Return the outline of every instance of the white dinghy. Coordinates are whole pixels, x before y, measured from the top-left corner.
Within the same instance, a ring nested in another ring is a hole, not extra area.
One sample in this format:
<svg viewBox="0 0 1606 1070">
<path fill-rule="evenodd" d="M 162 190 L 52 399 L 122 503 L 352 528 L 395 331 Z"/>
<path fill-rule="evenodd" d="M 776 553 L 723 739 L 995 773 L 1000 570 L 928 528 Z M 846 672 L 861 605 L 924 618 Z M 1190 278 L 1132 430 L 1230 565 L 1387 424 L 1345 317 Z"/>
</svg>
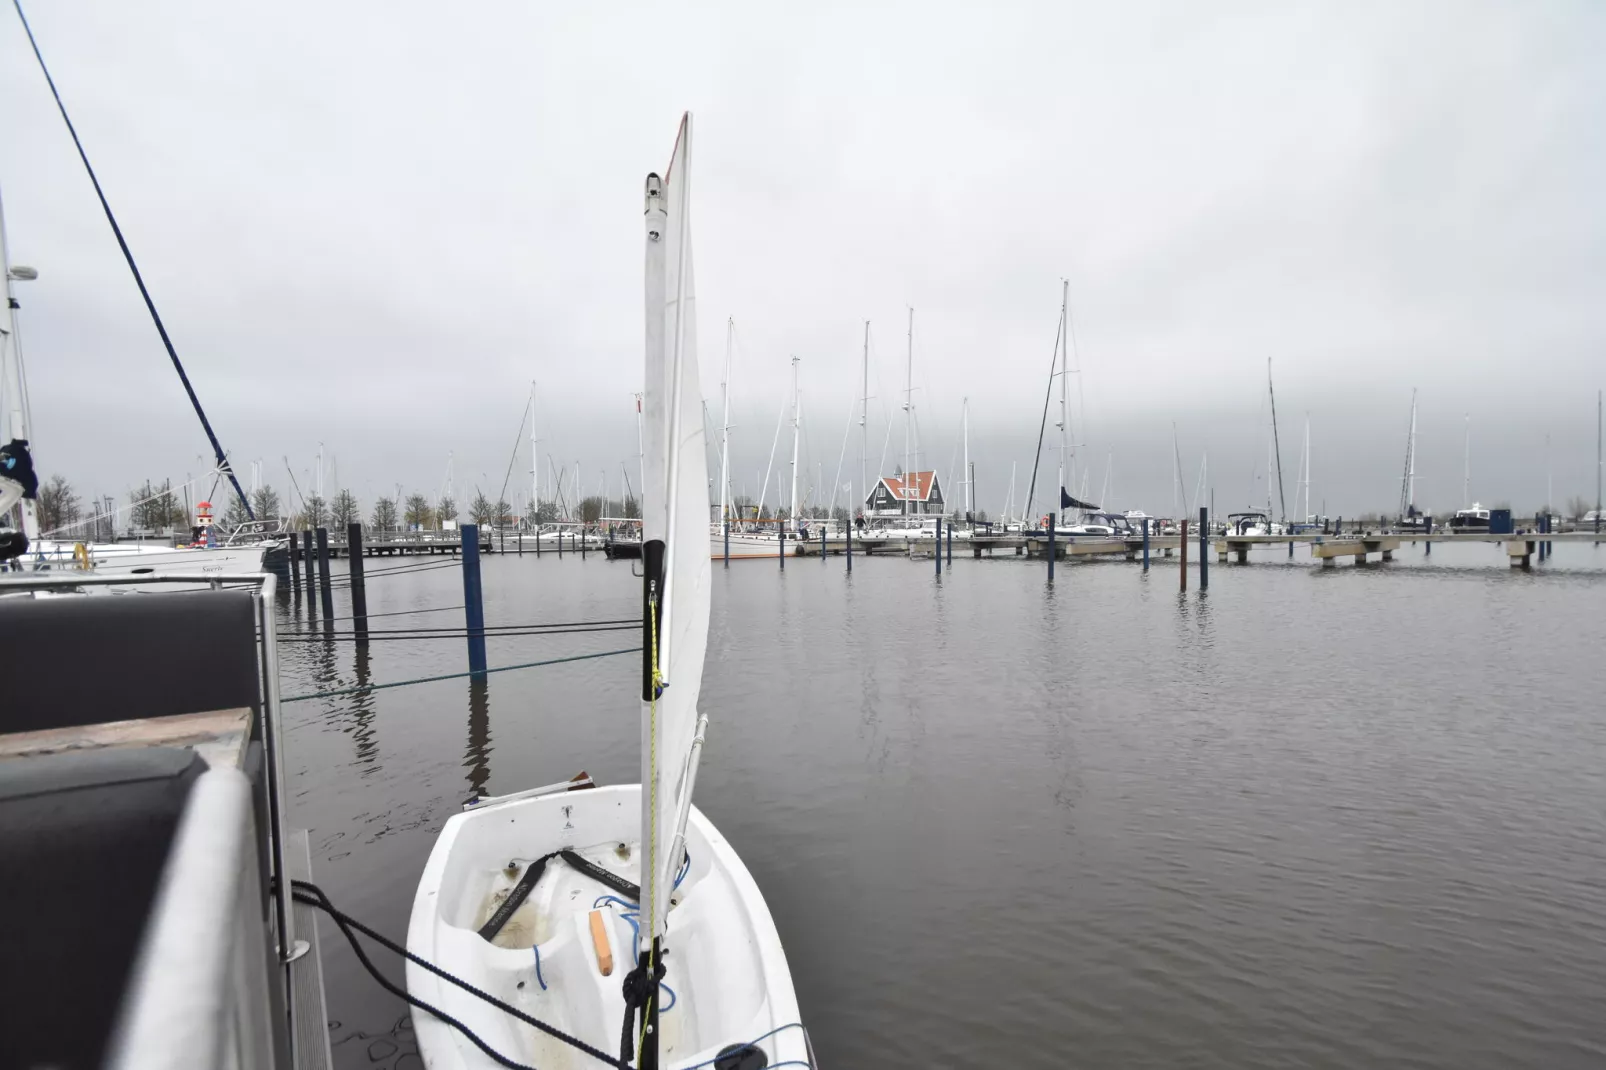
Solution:
<svg viewBox="0 0 1606 1070">
<path fill-rule="evenodd" d="M 759 889 L 731 846 L 691 803 L 706 721 L 697 711 L 710 607 L 709 500 L 696 346 L 689 208 L 690 115 L 683 118 L 667 176 L 648 175 L 646 186 L 646 343 L 643 546 L 642 784 L 592 788 L 586 779 L 473 803 L 446 823 L 419 882 L 409 926 L 407 951 L 548 1027 L 540 1029 L 410 961 L 407 968 L 408 993 L 464 1027 L 422 1010 L 414 1015 L 419 1049 L 431 1069 L 526 1065 L 546 1070 L 612 1065 L 649 1068 L 739 1070 L 814 1065 L 781 942 Z"/>
</svg>

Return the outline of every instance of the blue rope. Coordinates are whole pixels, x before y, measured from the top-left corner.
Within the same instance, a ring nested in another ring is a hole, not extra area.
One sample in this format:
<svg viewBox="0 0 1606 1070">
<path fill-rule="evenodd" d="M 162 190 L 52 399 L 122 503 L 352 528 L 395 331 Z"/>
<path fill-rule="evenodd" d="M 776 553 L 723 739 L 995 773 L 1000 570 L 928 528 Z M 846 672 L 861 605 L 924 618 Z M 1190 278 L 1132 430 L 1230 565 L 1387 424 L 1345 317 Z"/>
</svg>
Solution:
<svg viewBox="0 0 1606 1070">
<path fill-rule="evenodd" d="M 540 952 L 538 944 L 533 946 L 536 974 L 539 983 L 543 991 L 549 989 L 542 975 Z"/>
<path fill-rule="evenodd" d="M 787 1029 L 794 1028 L 803 1028 L 801 1022 L 794 1022 L 778 1027 L 741 1046 L 745 1047 L 755 1047 L 765 1040 Z M 683 1070 L 703 1070 L 714 1065 L 726 1056 L 721 1055 L 707 1061 L 683 1068 Z M 791 1060 L 785 1062 L 770 1064 L 771 1068 L 786 1066 L 811 1066 L 805 1061 Z"/>
</svg>

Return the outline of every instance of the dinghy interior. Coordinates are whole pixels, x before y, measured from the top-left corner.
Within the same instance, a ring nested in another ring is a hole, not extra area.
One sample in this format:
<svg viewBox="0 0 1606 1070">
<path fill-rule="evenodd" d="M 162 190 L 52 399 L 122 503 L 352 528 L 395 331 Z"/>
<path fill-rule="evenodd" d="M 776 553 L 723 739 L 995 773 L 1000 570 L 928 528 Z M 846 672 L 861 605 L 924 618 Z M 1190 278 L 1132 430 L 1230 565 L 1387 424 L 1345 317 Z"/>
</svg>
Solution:
<svg viewBox="0 0 1606 1070">
<path fill-rule="evenodd" d="M 449 820 L 422 877 L 407 940 L 413 953 L 569 1036 L 607 1050 L 617 1046 L 626 1011 L 623 987 L 639 937 L 641 861 L 639 786 L 627 785 L 565 792 L 478 806 Z M 686 826 L 686 850 L 670 894 L 657 1039 L 660 1066 L 715 1066 L 758 1070 L 762 1067 L 812 1065 L 781 943 L 758 888 L 734 850 L 694 806 Z M 435 1006 L 451 1005 L 453 1014 L 499 1054 L 540 1068 L 597 1065 L 570 1041 L 545 1032 L 478 1000 L 455 1000 L 455 986 L 415 963 L 408 964 L 408 993 Z M 421 1049 L 437 1054 L 455 1048 L 463 1062 L 439 1060 L 431 1065 L 478 1065 L 480 1052 L 472 1041 L 434 1016 L 415 1015 Z"/>
</svg>

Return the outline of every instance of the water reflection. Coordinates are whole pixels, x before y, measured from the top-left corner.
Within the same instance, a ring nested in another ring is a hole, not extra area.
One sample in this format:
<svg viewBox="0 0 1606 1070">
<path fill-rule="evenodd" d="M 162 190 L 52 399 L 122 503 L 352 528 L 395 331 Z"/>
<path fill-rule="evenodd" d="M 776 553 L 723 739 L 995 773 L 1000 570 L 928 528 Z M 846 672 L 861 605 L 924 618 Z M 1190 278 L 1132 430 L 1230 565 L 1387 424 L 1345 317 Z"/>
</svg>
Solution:
<svg viewBox="0 0 1606 1070">
<path fill-rule="evenodd" d="M 489 780 L 489 756 L 492 750 L 489 717 L 488 680 L 484 677 L 469 677 L 468 740 L 463 764 L 468 770 L 467 778 L 473 796 L 483 795 Z"/>
<path fill-rule="evenodd" d="M 375 767 L 378 751 L 376 734 L 373 722 L 375 713 L 375 693 L 371 691 L 360 691 L 350 697 L 350 708 L 353 727 L 351 732 L 355 745 L 355 765 Z M 354 666 L 355 686 L 366 688 L 371 682 L 371 657 L 367 642 L 355 643 Z"/>
</svg>

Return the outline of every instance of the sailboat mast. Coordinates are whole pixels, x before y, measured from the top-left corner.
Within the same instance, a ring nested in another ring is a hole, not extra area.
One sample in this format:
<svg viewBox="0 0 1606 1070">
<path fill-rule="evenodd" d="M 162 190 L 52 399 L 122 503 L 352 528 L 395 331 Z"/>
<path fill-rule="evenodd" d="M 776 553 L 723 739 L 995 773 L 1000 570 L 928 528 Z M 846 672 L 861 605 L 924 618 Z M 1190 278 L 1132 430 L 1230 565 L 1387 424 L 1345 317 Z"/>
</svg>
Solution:
<svg viewBox="0 0 1606 1070">
<path fill-rule="evenodd" d="M 965 497 L 965 510 L 968 520 L 974 512 L 973 489 L 973 471 L 970 464 L 969 455 L 968 424 L 968 397 L 963 399 L 962 414 L 964 449 Z"/>
<path fill-rule="evenodd" d="M 1414 507 L 1414 486 L 1416 477 L 1415 464 L 1415 455 L 1417 436 L 1417 392 L 1413 390 L 1408 452 L 1407 485 L 1407 503 L 1408 511 Z"/>
<path fill-rule="evenodd" d="M 789 518 L 795 527 L 799 512 L 799 451 L 800 431 L 799 408 L 798 369 L 800 358 L 794 355 L 791 359 L 794 374 L 792 426 L 793 430 L 792 475 L 791 500 Z"/>
<path fill-rule="evenodd" d="M 912 421 L 913 417 L 912 390 L 912 334 L 914 310 L 910 307 L 908 313 L 906 376 L 905 427 L 905 437 L 903 490 L 904 504 L 903 512 L 906 516 L 910 511 L 912 468 Z"/>
<path fill-rule="evenodd" d="M 1061 345 L 1059 417 L 1058 426 L 1060 434 L 1060 457 L 1058 485 L 1062 491 L 1073 478 L 1068 470 L 1069 448 L 1068 407 L 1068 362 L 1069 354 L 1068 331 L 1068 279 L 1062 279 L 1062 301 L 1060 331 Z"/>
<path fill-rule="evenodd" d="M 1470 413 L 1465 413 L 1464 418 L 1464 475 L 1463 498 L 1463 508 L 1469 508 L 1471 503 L 1470 496 Z"/>
<path fill-rule="evenodd" d="M 730 396 L 729 383 L 732 367 L 734 320 L 732 316 L 728 321 L 725 372 L 723 385 L 723 414 L 721 434 L 720 503 L 719 517 L 721 525 L 729 519 L 729 436 Z"/>
<path fill-rule="evenodd" d="M 30 437 L 27 408 L 23 387 L 20 345 L 16 313 L 18 306 L 12 292 L 13 277 L 5 230 L 3 205 L 0 205 L 0 274 L 4 279 L 7 316 L 0 328 L 0 383 L 6 405 L 10 439 L 28 441 Z M 31 542 L 36 541 L 40 535 L 35 500 L 23 497 L 18 503 L 23 535 Z M 5 523 L 5 517 L 0 516 L 0 524 Z M 28 277 L 19 272 L 19 277 Z"/>
<path fill-rule="evenodd" d="M 535 379 L 530 379 L 530 530 L 535 530 L 535 515 L 541 505 L 541 459 L 536 450 L 535 443 L 541 441 L 535 437 Z"/>
<path fill-rule="evenodd" d="M 1296 507 L 1297 519 L 1301 522 L 1308 522 L 1311 516 L 1310 505 L 1310 421 L 1308 411 L 1305 418 L 1301 468 L 1302 477 L 1301 484 L 1304 494 L 1304 512 L 1299 512 L 1298 492 L 1296 490 Z"/>
<path fill-rule="evenodd" d="M 1283 477 L 1280 460 L 1280 444 L 1278 433 L 1275 404 L 1275 398 L 1271 375 L 1271 358 L 1268 358 L 1268 394 L 1270 401 L 1273 434 L 1272 441 L 1276 464 L 1276 472 L 1278 484 L 1278 499 L 1280 508 L 1281 518 L 1285 526 L 1287 522 L 1286 502 Z M 1268 513 L 1270 501 L 1268 493 Z"/>
<path fill-rule="evenodd" d="M 861 430 L 861 483 L 860 508 L 869 500 L 868 481 L 868 440 L 867 433 L 868 377 L 868 345 L 870 329 L 870 322 L 867 318 L 864 323 L 864 340 L 862 362 L 862 384 L 860 426 Z"/>
</svg>

